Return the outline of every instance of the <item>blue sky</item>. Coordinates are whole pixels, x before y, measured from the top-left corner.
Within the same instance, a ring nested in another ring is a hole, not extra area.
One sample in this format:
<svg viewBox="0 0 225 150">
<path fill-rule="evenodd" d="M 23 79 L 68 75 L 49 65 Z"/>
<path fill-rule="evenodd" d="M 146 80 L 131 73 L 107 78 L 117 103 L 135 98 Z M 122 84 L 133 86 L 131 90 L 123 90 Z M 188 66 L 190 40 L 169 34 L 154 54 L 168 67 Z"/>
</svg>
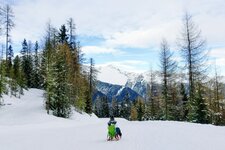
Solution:
<svg viewBox="0 0 225 150">
<path fill-rule="evenodd" d="M 46 23 L 50 20 L 53 25 L 58 28 L 65 23 L 68 18 L 72 17 L 75 21 L 77 28 L 77 34 L 82 46 L 83 51 L 87 58 L 93 57 L 97 66 L 112 64 L 124 70 L 136 72 L 141 72 L 149 70 L 150 66 L 157 70 L 159 65 L 158 55 L 162 38 L 166 38 L 172 50 L 175 54 L 175 60 L 181 61 L 178 49 L 176 45 L 177 39 L 179 37 L 182 25 L 182 17 L 185 11 L 189 11 L 193 16 L 194 21 L 202 31 L 202 35 L 207 41 L 207 49 L 210 50 L 210 65 L 217 64 L 222 73 L 225 74 L 225 50 L 225 4 L 224 0 L 171 0 L 169 1 L 163 0 L 87 0 L 20 0 L 0 0 L 0 4 L 5 3 L 12 3 L 15 14 L 15 27 L 12 31 L 12 44 L 15 51 L 20 50 L 20 44 L 24 38 L 35 42 L 36 40 L 40 41 L 44 35 Z M 4 39 L 2 34 L 0 40 L 3 44 Z"/>
</svg>

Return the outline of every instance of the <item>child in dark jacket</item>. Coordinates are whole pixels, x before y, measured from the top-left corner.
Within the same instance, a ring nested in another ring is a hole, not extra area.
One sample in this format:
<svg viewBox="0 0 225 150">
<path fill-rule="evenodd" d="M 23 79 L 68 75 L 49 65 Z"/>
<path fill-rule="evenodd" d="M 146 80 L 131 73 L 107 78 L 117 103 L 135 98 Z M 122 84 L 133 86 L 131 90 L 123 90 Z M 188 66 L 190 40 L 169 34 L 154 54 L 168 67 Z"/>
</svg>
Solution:
<svg viewBox="0 0 225 150">
<path fill-rule="evenodd" d="M 110 119 L 108 123 L 108 132 L 110 139 L 107 140 L 111 140 L 113 139 L 112 135 L 113 136 L 117 139 L 115 140 L 119 140 L 122 136 L 122 135 L 121 131 L 119 127 L 116 127 L 116 123 L 117 123 L 112 115 L 111 117 L 110 115 Z"/>
</svg>

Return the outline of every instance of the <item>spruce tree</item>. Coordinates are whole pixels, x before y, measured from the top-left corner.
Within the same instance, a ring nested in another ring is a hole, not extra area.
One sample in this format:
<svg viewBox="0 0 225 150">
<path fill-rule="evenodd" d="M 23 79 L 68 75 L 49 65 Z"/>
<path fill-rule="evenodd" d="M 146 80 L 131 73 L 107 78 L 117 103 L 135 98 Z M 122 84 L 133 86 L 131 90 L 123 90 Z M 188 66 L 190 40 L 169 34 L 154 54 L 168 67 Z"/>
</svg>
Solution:
<svg viewBox="0 0 225 150">
<path fill-rule="evenodd" d="M 62 44 L 68 43 L 68 39 L 67 30 L 65 24 L 64 26 L 63 24 L 59 30 L 58 37 L 58 42 Z"/>
<path fill-rule="evenodd" d="M 46 104 L 46 108 L 48 115 L 50 112 L 50 110 L 53 110 L 53 95 L 55 94 L 53 90 L 55 86 L 55 82 L 53 76 L 54 78 L 53 69 L 54 55 L 56 52 L 55 47 L 56 49 L 56 42 L 54 38 L 57 35 L 51 31 L 54 31 L 53 28 L 49 22 L 47 25 L 45 43 L 43 51 L 41 57 L 41 84 L 44 89 L 45 89 L 46 93 L 45 94 Z"/>
<path fill-rule="evenodd" d="M 121 104 L 120 109 L 120 117 L 122 117 L 129 120 L 130 119 L 131 107 L 130 97 L 128 92 L 126 92 L 126 93 Z"/>
<path fill-rule="evenodd" d="M 46 107 L 48 115 L 52 109 L 54 115 L 61 117 L 69 117 L 71 110 L 71 105 L 75 106 L 76 111 L 80 111 L 91 110 L 93 106 L 89 105 L 87 108 L 87 100 L 91 101 L 90 85 L 88 73 L 84 70 L 82 70 L 82 66 L 81 62 L 82 58 L 80 45 L 78 43 L 76 47 L 71 47 L 68 41 L 68 37 L 67 32 L 65 25 L 62 25 L 59 31 L 55 30 L 50 24 L 48 24 L 46 38 L 41 60 L 41 84 L 46 91 L 45 95 L 46 99 Z"/>
<path fill-rule="evenodd" d="M 184 16 L 183 23 L 183 29 L 181 33 L 181 37 L 179 39 L 178 45 L 180 48 L 182 56 L 185 62 L 185 68 L 187 69 L 188 73 L 188 78 L 189 84 L 188 88 L 189 93 L 188 98 L 188 120 L 190 121 L 194 121 L 193 118 L 193 114 L 196 113 L 194 109 L 198 106 L 195 106 L 197 100 L 199 99 L 195 99 L 200 96 L 198 95 L 194 95 L 196 94 L 196 90 L 197 84 L 202 82 L 205 78 L 206 66 L 206 59 L 207 57 L 205 51 L 205 41 L 201 36 L 201 32 L 197 27 L 193 21 L 192 17 L 190 14 L 186 13 Z"/>
<path fill-rule="evenodd" d="M 108 101 L 107 97 L 97 97 L 97 98 L 94 104 L 94 112 L 98 117 L 102 118 L 109 117 L 109 108 Z"/>
<path fill-rule="evenodd" d="M 34 65 L 33 69 L 34 67 L 33 74 L 33 87 L 36 88 L 41 88 L 41 80 L 40 75 L 41 77 L 40 72 L 41 74 L 40 70 L 39 55 L 39 51 L 38 53 L 39 46 L 37 40 L 35 43 L 35 49 L 34 47 L 35 52 L 34 57 Z"/>
<path fill-rule="evenodd" d="M 13 78 L 15 82 L 16 80 L 16 85 L 14 85 L 15 95 L 15 96 L 20 98 L 20 95 L 23 94 L 23 89 L 25 86 L 23 81 L 23 77 L 22 68 L 20 64 L 20 59 L 18 55 L 17 55 L 14 60 L 13 63 L 14 61 L 13 66 Z"/>
<path fill-rule="evenodd" d="M 22 73 L 24 77 L 24 81 L 23 79 L 25 85 L 26 85 L 27 88 L 28 86 L 28 80 L 29 76 L 28 73 L 30 72 L 28 65 L 28 45 L 26 39 L 24 39 L 24 41 L 22 43 L 22 48 L 20 54 L 21 52 L 21 61 Z"/>
<path fill-rule="evenodd" d="M 186 92 L 185 87 L 183 83 L 181 83 L 181 88 L 180 92 L 182 104 L 182 111 L 183 109 L 182 113 L 183 115 L 182 120 L 187 120 L 188 110 L 187 104 L 188 98 Z"/>
<path fill-rule="evenodd" d="M 192 114 L 191 112 L 190 116 L 193 122 L 200 123 L 207 123 L 209 122 L 208 118 L 208 114 L 207 105 L 205 103 L 205 99 L 203 97 L 203 88 L 201 84 L 199 83 L 198 82 L 197 90 L 195 95 L 196 95 L 195 99 L 195 104 L 191 105 L 196 107 L 193 108 Z"/>
<path fill-rule="evenodd" d="M 0 70 L 0 104 L 4 103 L 3 102 L 3 94 L 6 93 L 7 93 L 6 85 L 6 81 L 5 76 L 6 75 L 5 68 L 5 63 L 1 57 Z M 3 53 L 3 48 L 2 51 Z"/>
<path fill-rule="evenodd" d="M 96 80 L 96 71 L 94 67 L 94 62 L 93 58 L 90 58 L 90 62 L 89 73 L 88 81 L 89 79 L 89 88 L 86 95 L 87 95 L 86 102 L 86 104 L 85 111 L 90 114 L 92 113 L 92 98 L 95 84 Z"/>
<path fill-rule="evenodd" d="M 171 52 L 167 42 L 165 39 L 163 39 L 161 44 L 160 59 L 161 66 L 162 84 L 163 82 L 162 89 L 163 89 L 162 92 L 164 103 L 165 104 L 164 111 L 165 120 L 169 120 L 167 119 L 171 118 L 170 113 L 171 113 L 170 110 L 171 110 L 173 106 L 172 105 L 172 87 L 173 77 L 175 73 L 176 66 L 176 62 L 174 61 L 173 60 L 173 55 Z"/>
<path fill-rule="evenodd" d="M 120 116 L 119 109 L 119 105 L 117 100 L 115 99 L 117 98 L 113 98 L 112 100 L 111 107 L 111 115 L 115 117 L 119 117 Z"/>
<path fill-rule="evenodd" d="M 12 62 L 14 55 L 12 46 L 10 45 L 7 51 L 8 52 L 7 56 L 6 69 L 7 72 L 6 73 L 9 78 L 11 78 L 10 73 L 10 72 L 12 68 Z"/>
<path fill-rule="evenodd" d="M 64 117 L 66 118 L 70 116 L 71 111 L 70 96 L 68 91 L 69 91 L 71 85 L 70 84 L 68 81 L 70 65 L 71 65 L 71 54 L 69 48 L 70 47 L 66 44 L 62 44 L 64 45 L 59 45 L 57 51 L 54 64 L 53 65 L 53 73 L 55 80 L 55 87 L 53 87 L 53 90 L 55 94 L 53 96 L 53 114 L 59 117 Z"/>
</svg>

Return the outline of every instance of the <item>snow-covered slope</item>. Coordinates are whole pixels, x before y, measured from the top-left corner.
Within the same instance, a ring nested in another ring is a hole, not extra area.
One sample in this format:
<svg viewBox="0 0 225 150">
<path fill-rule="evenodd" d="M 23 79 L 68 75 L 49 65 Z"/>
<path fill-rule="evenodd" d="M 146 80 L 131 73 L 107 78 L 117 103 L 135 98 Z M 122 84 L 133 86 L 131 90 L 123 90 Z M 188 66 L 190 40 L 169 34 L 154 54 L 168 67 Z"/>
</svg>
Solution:
<svg viewBox="0 0 225 150">
<path fill-rule="evenodd" d="M 34 89 L 32 89 L 28 92 L 25 92 L 25 95 L 20 99 L 11 98 L 5 96 L 5 105 L 0 107 L 0 150 L 88 150 L 92 149 L 103 150 L 180 150 L 224 150 L 225 144 L 224 140 L 225 138 L 225 127 L 218 127 L 210 125 L 204 125 L 187 123 L 162 121 L 149 121 L 141 122 L 135 121 L 131 122 L 123 119 L 116 118 L 118 126 L 121 128 L 123 135 L 122 139 L 117 142 L 114 141 L 110 142 L 106 141 L 107 127 L 107 123 L 108 119 L 98 119 L 95 115 L 91 116 L 74 112 L 71 119 L 58 118 L 51 115 L 47 115 L 43 103 L 43 91 Z"/>
</svg>

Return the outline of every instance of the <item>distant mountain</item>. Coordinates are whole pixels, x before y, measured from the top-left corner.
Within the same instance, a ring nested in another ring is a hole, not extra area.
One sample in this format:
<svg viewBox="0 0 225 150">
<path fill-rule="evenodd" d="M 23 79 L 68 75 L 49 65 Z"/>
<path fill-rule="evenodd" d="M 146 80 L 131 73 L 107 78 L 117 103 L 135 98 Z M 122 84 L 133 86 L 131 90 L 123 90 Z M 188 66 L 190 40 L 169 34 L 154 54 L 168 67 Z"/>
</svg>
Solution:
<svg viewBox="0 0 225 150">
<path fill-rule="evenodd" d="M 144 99 L 148 98 L 147 97 L 147 92 L 149 88 L 150 78 L 150 72 L 136 73 L 123 71 L 115 66 L 110 65 L 106 66 L 98 67 L 97 70 L 99 71 L 98 75 L 98 79 L 99 81 L 97 85 L 97 91 L 94 96 L 95 96 L 94 99 L 96 99 L 96 96 L 108 96 L 110 102 L 114 96 L 118 101 L 122 101 L 125 95 L 125 93 L 129 93 L 130 95 L 131 100 L 134 100 L 137 96 L 141 96 Z M 154 93 L 157 95 L 159 91 L 160 93 L 161 87 L 161 81 L 160 72 L 154 70 L 153 74 L 154 82 L 155 82 L 154 87 L 156 92 Z M 175 74 L 175 79 L 178 84 L 183 83 L 185 84 L 185 87 L 188 93 L 188 80 L 187 75 L 183 73 L 178 73 L 180 74 Z M 221 82 L 225 83 L 225 79 L 224 75 L 219 77 L 220 82 Z M 208 77 L 208 80 L 213 79 L 212 77 Z"/>
<path fill-rule="evenodd" d="M 150 75 L 150 73 L 149 72 L 139 73 L 129 72 L 123 71 L 119 69 L 114 66 L 110 65 L 106 66 L 103 66 L 96 69 L 99 71 L 98 76 L 98 80 L 104 83 L 111 83 L 103 85 L 97 87 L 100 89 L 98 90 L 105 94 L 109 92 L 110 97 L 112 97 L 116 95 L 118 93 L 116 93 L 119 88 L 124 87 L 125 89 L 123 90 L 128 90 L 128 91 L 132 90 L 134 92 L 138 93 L 141 97 L 145 99 L 147 95 L 148 86 Z M 158 83 L 160 82 L 159 72 L 154 72 L 153 75 L 154 73 L 155 82 Z M 113 85 L 113 88 L 110 87 Z M 107 90 L 107 91 L 104 90 L 108 89 Z"/>
<path fill-rule="evenodd" d="M 130 100 L 132 101 L 136 100 L 138 96 L 142 97 L 138 93 L 131 89 L 131 88 L 119 85 L 116 85 L 99 81 L 98 81 L 96 85 L 96 91 L 93 96 L 93 100 L 95 101 L 98 97 L 105 97 L 105 95 L 108 99 L 110 103 L 114 97 L 118 102 L 119 102 L 123 101 L 125 96 L 126 95 L 128 94 Z"/>
<path fill-rule="evenodd" d="M 108 66 L 103 66 L 95 68 L 98 70 L 98 77 L 97 77 L 99 81 L 105 82 L 107 83 L 119 85 L 124 86 L 126 83 L 128 79 L 128 77 L 126 73 L 127 72 L 122 71 L 119 69 L 111 65 L 106 65 Z"/>
</svg>

